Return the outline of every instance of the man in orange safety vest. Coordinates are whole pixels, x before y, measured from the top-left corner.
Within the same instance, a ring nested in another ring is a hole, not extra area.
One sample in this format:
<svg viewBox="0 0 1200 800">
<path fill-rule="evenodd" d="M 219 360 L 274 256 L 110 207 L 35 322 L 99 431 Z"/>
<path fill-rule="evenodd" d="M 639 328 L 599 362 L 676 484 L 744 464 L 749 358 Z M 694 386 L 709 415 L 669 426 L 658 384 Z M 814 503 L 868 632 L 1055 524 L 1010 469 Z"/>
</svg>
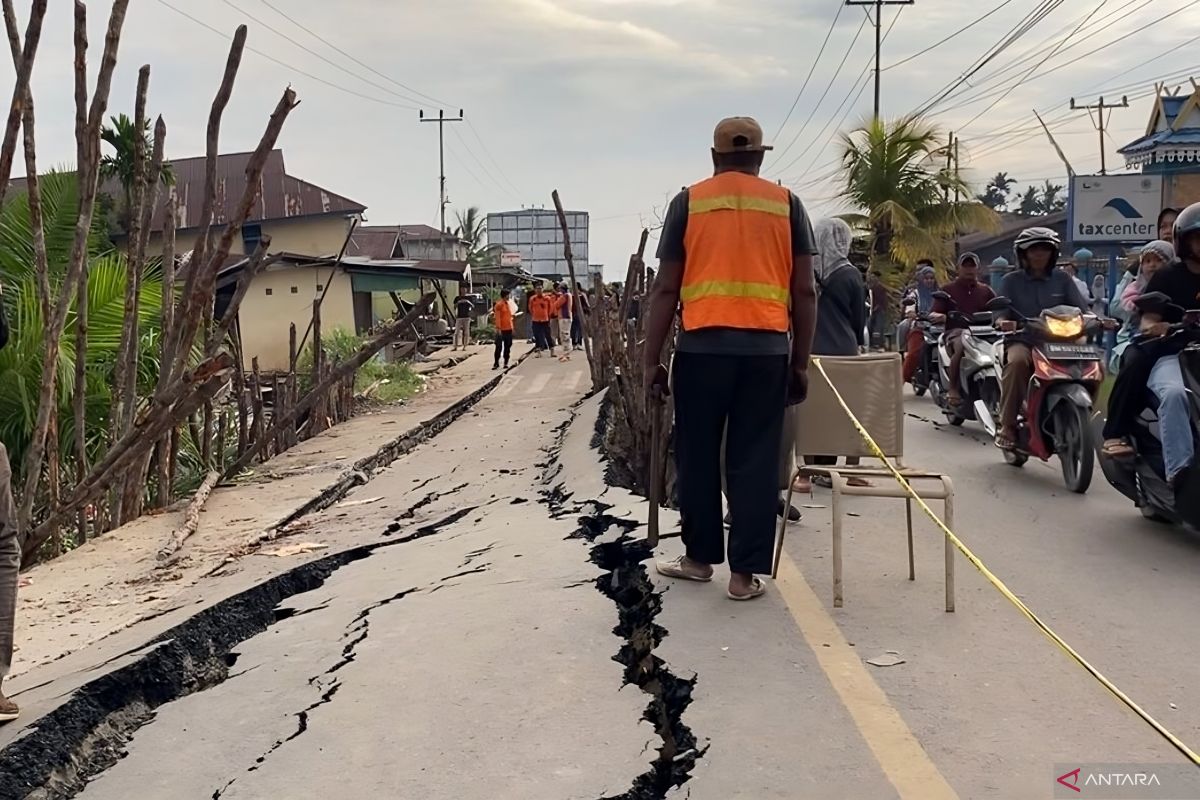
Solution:
<svg viewBox="0 0 1200 800">
<path fill-rule="evenodd" d="M 807 371 L 816 315 L 812 229 L 802 204 L 790 191 L 758 176 L 766 150 L 760 125 L 749 117 L 723 119 L 715 129 L 712 153 L 715 175 L 682 191 L 669 206 L 657 251 L 661 266 L 650 299 L 645 357 L 645 385 L 655 401 L 674 392 L 679 502 L 686 556 L 656 564 L 659 573 L 680 579 L 710 581 L 714 565 L 725 562 L 721 472 L 722 440 L 726 430 L 725 473 L 731 521 L 728 550 L 731 575 L 726 594 L 736 601 L 762 596 L 766 587 L 756 574 L 770 573 L 778 495 L 778 464 L 786 405 L 802 402 L 807 393 Z M 671 380 L 660 358 L 677 310 L 682 319 Z"/>
</svg>

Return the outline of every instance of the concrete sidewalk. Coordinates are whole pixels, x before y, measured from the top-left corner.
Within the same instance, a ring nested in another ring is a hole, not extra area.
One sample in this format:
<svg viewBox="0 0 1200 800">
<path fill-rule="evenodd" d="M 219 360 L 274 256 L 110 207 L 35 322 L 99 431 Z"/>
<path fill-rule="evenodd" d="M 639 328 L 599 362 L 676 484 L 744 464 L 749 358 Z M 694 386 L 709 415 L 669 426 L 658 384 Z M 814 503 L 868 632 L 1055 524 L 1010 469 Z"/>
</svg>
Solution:
<svg viewBox="0 0 1200 800">
<path fill-rule="evenodd" d="M 178 595 L 226 563 L 226 571 L 237 570 L 236 561 L 271 539 L 287 536 L 294 529 L 273 530 L 277 524 L 299 515 L 313 500 L 339 488 L 354 465 L 378 455 L 386 462 L 387 447 L 498 378 L 491 368 L 491 347 L 473 346 L 461 363 L 430 375 L 425 390 L 403 404 L 390 406 L 363 414 L 306 441 L 266 463 L 253 465 L 251 473 L 217 489 L 206 503 L 198 532 L 186 543 L 180 560 L 169 569 L 157 570 L 156 551 L 181 521 L 187 500 L 179 502 L 166 513 L 145 516 L 23 574 L 17 616 L 14 678 L 37 666 L 87 646 L 112 633 L 173 609 Z"/>
</svg>

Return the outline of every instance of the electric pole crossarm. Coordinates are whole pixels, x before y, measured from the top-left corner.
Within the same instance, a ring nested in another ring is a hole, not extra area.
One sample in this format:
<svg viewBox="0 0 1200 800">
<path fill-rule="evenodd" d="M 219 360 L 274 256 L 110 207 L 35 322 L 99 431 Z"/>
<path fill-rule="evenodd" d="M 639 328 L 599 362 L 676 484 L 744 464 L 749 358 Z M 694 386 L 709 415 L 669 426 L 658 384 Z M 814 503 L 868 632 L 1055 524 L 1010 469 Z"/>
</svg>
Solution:
<svg viewBox="0 0 1200 800">
<path fill-rule="evenodd" d="M 844 0 L 847 6 L 875 6 L 875 12 L 873 20 L 875 32 L 874 102 L 874 119 L 879 120 L 881 107 L 881 67 L 880 63 L 882 42 L 881 37 L 881 14 L 884 6 L 901 6 L 914 5 L 915 0 Z"/>
<path fill-rule="evenodd" d="M 1096 104 L 1077 104 L 1073 97 L 1070 102 L 1070 110 L 1087 110 L 1090 118 L 1093 110 L 1098 112 L 1092 122 L 1099 132 L 1101 168 L 1100 175 L 1106 175 L 1105 136 L 1105 131 L 1107 124 L 1107 120 L 1111 118 L 1111 110 L 1116 109 L 1129 108 L 1127 97 L 1123 96 L 1120 103 L 1106 103 L 1104 97 L 1100 97 Z M 1105 116 L 1105 110 L 1109 111 L 1108 119 Z"/>
<path fill-rule="evenodd" d="M 446 196 L 446 180 L 444 164 L 444 124 L 464 121 L 464 111 L 460 109 L 458 117 L 446 117 L 444 111 L 439 110 L 437 117 L 426 117 L 423 110 L 419 112 L 419 121 L 424 122 L 432 122 L 438 124 L 439 146 L 439 173 L 440 209 L 440 235 L 444 237 L 446 230 L 445 212 L 447 203 Z"/>
</svg>

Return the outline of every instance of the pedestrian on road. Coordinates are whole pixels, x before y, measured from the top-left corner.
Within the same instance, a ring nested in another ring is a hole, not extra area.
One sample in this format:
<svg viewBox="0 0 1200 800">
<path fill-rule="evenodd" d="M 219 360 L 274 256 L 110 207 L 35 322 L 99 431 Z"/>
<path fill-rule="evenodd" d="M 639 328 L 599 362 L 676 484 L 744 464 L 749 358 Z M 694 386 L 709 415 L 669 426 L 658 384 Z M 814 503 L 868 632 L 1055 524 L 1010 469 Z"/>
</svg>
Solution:
<svg viewBox="0 0 1200 800">
<path fill-rule="evenodd" d="M 817 254 L 814 260 L 814 269 L 818 292 L 816 327 L 812 348 L 813 355 L 842 356 L 856 356 L 865 349 L 863 334 L 865 326 L 865 288 L 858 270 L 849 260 L 852 232 L 848 224 L 841 219 L 828 218 L 819 220 L 814 226 Z M 804 460 L 814 465 L 831 466 L 837 463 L 837 457 L 818 455 L 807 455 Z M 802 493 L 811 491 L 811 485 L 802 477 L 795 488 Z M 869 486 L 869 482 L 859 478 L 850 478 L 851 486 Z M 856 466 L 860 462 L 856 457 L 847 460 L 847 466 Z M 828 484 L 827 480 L 818 480 L 818 483 Z"/>
<path fill-rule="evenodd" d="M 578 350 L 583 349 L 583 319 L 577 313 L 572 320 L 571 337 L 571 341 L 573 349 Z M 583 317 L 587 317 L 590 313 L 591 309 L 589 297 L 581 285 L 577 282 L 575 291 L 578 298 Z"/>
<path fill-rule="evenodd" d="M 1157 218 L 1158 232 L 1158 239 L 1162 241 L 1173 242 L 1174 232 L 1174 224 L 1181 210 L 1177 208 L 1168 207 L 1161 210 Z"/>
<path fill-rule="evenodd" d="M 0 442 L 0 723 L 15 720 L 19 715 L 19 707 L 3 694 L 3 682 L 11 668 L 14 650 L 15 617 L 21 552 L 16 524 L 17 518 L 11 490 L 11 470 L 6 448 Z M 0 349 L 8 343 L 9 331 L 4 310 L 2 285 L 0 285 Z"/>
<path fill-rule="evenodd" d="M 535 357 L 542 357 L 544 351 L 549 351 L 550 355 L 554 357 L 554 346 L 550 334 L 550 320 L 551 300 L 543 291 L 540 283 L 534 286 L 533 293 L 529 300 L 529 307 L 535 344 Z"/>
<path fill-rule="evenodd" d="M 573 319 L 572 296 L 566 283 L 559 285 L 556 301 L 559 317 L 559 338 L 562 348 L 562 354 L 559 361 L 570 361 L 572 348 L 571 339 Z"/>
<path fill-rule="evenodd" d="M 496 331 L 495 341 L 494 370 L 500 369 L 501 363 L 503 357 L 503 368 L 508 369 L 513 341 L 514 325 L 514 318 L 510 298 L 511 292 L 507 289 L 502 289 L 499 298 L 494 307 L 494 319 Z"/>
<path fill-rule="evenodd" d="M 678 194 L 668 208 L 658 251 L 660 269 L 649 299 L 644 368 L 646 389 L 655 404 L 670 393 L 667 367 L 660 363 L 664 344 L 680 305 L 682 323 L 676 349 L 673 380 L 679 500 L 686 556 L 656 564 L 659 574 L 706 583 L 726 557 L 721 502 L 722 441 L 726 434 L 725 475 L 732 521 L 727 548 L 731 574 L 726 594 L 733 600 L 749 600 L 765 593 L 765 583 L 755 575 L 771 571 L 780 448 L 787 404 L 803 402 L 808 388 L 808 366 L 816 314 L 812 231 L 801 202 L 788 190 L 758 176 L 766 150 L 760 125 L 749 117 L 723 119 L 716 127 L 712 152 L 715 174 Z"/>
<path fill-rule="evenodd" d="M 883 349 L 887 322 L 887 315 L 889 303 L 889 293 L 878 272 L 872 271 L 869 276 L 870 302 L 869 330 L 870 336 L 870 344 L 872 348 Z"/>
<path fill-rule="evenodd" d="M 551 348 L 551 355 L 553 355 L 553 349 L 560 344 L 560 321 L 561 317 L 560 300 L 558 294 L 557 284 L 552 283 L 549 290 L 545 295 L 548 302 L 549 312 L 549 327 L 548 331 Z"/>
<path fill-rule="evenodd" d="M 455 301 L 456 323 L 453 338 L 452 352 L 461 348 L 465 350 L 470 343 L 471 329 L 471 319 L 474 308 L 474 301 L 461 290 Z"/>
</svg>

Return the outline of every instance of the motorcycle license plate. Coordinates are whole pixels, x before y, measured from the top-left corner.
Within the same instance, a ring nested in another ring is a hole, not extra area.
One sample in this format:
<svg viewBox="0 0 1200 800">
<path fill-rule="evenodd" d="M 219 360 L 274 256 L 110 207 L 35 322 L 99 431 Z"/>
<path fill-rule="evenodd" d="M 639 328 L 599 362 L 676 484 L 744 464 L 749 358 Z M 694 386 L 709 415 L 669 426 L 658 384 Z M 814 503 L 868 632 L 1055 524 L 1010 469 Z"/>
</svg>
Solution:
<svg viewBox="0 0 1200 800">
<path fill-rule="evenodd" d="M 1042 350 L 1046 357 L 1053 360 L 1100 360 L 1100 355 L 1098 350 L 1092 346 L 1088 345 L 1053 343 L 1043 345 Z"/>
</svg>

